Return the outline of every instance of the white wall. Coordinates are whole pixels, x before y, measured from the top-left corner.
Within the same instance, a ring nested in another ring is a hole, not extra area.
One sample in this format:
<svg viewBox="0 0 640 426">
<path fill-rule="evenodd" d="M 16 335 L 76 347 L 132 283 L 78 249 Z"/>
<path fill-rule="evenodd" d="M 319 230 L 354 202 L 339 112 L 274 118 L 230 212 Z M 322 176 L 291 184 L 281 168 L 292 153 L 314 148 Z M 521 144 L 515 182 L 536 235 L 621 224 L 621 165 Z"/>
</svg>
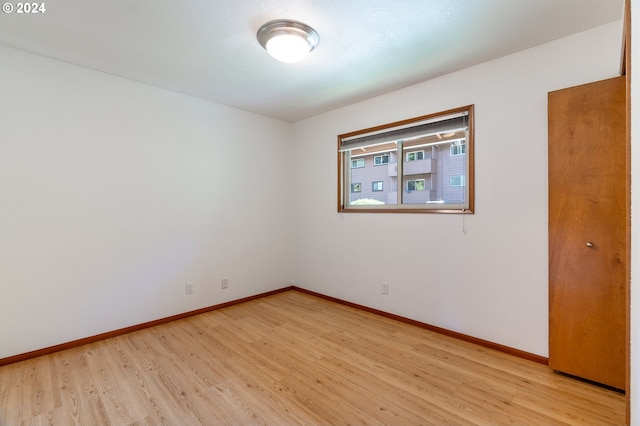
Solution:
<svg viewBox="0 0 640 426">
<path fill-rule="evenodd" d="M 288 231 L 289 177 L 283 164 L 289 163 L 289 124 L 0 46 L 0 296 L 0 358 L 50 346 L 287 286 L 290 282 L 291 235 Z M 195 294 L 185 295 L 185 282 L 195 281 Z M 230 278 L 230 288 L 222 292 L 219 279 Z"/>
<path fill-rule="evenodd" d="M 619 75 L 622 29 L 622 22 L 617 22 L 334 111 L 294 124 L 294 136 L 297 184 L 294 192 L 298 223 L 294 264 L 296 284 L 301 287 L 540 355 L 548 356 L 547 133 L 547 92 Z M 466 235 L 463 231 L 462 215 L 336 213 L 336 138 L 337 134 L 475 103 L 476 183 L 476 214 L 466 217 Z M 381 280 L 390 284 L 388 296 L 380 293 Z"/>
</svg>

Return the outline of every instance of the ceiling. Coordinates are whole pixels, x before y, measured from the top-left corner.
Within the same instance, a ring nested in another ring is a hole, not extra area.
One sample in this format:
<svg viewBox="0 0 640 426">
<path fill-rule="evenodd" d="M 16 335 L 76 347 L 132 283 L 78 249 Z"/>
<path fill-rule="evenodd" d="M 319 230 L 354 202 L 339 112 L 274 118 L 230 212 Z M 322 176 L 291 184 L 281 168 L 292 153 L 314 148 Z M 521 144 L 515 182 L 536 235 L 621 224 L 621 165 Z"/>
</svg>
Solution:
<svg viewBox="0 0 640 426">
<path fill-rule="evenodd" d="M 0 13 L 0 43 L 104 72 L 287 121 L 292 122 L 515 52 L 622 18 L 624 0 L 189 0 L 45 0 L 46 12 L 39 14 L 22 15 L 14 13 Z M 256 33 L 261 24 L 274 19 L 293 19 L 307 23 L 320 34 L 320 44 L 302 63 L 285 64 L 272 59 L 257 42 Z"/>
</svg>

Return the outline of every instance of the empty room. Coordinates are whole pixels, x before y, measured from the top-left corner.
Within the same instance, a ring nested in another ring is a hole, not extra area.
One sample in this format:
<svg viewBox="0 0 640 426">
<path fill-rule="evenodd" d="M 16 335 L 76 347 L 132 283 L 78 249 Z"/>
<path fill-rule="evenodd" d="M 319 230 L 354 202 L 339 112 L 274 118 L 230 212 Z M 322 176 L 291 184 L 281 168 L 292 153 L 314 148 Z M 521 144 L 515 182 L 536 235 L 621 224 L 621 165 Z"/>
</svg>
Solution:
<svg viewBox="0 0 640 426">
<path fill-rule="evenodd" d="M 213 0 L 192 2 L 45 0 L 29 4 L 7 0 L 0 17 L 0 426 L 26 425 L 423 424 L 640 425 L 640 319 L 635 270 L 640 266 L 640 240 L 633 231 L 634 206 L 640 205 L 640 179 L 631 171 L 640 162 L 634 80 L 638 0 L 371 0 L 367 1 Z"/>
</svg>

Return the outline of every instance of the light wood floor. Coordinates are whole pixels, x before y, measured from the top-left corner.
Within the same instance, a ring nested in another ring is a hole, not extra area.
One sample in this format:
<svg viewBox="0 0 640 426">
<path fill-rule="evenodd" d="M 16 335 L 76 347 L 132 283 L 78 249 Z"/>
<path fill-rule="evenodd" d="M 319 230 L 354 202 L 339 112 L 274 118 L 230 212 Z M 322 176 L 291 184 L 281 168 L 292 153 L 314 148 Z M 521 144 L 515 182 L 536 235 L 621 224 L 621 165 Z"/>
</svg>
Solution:
<svg viewBox="0 0 640 426">
<path fill-rule="evenodd" d="M 625 398 L 621 394 L 553 373 L 548 367 L 298 292 L 286 292 L 31 360 L 0 367 L 0 425 L 100 425 L 141 424 L 194 425 L 387 424 L 391 425 L 448 424 L 594 425 L 625 424 Z"/>
</svg>

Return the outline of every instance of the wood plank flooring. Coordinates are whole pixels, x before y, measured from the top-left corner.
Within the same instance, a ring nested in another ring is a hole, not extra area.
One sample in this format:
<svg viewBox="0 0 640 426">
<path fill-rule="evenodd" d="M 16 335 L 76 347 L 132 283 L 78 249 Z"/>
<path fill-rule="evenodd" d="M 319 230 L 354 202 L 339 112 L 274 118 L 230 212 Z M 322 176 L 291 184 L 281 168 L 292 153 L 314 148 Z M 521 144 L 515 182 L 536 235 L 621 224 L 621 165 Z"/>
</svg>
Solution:
<svg viewBox="0 0 640 426">
<path fill-rule="evenodd" d="M 200 315 L 34 359 L 0 367 L 0 425 L 297 425 L 357 424 L 376 425 L 465 425 L 469 424 L 572 425 L 617 425 L 625 423 L 625 397 L 621 394 L 557 374 L 545 366 L 292 290 Z"/>
</svg>

